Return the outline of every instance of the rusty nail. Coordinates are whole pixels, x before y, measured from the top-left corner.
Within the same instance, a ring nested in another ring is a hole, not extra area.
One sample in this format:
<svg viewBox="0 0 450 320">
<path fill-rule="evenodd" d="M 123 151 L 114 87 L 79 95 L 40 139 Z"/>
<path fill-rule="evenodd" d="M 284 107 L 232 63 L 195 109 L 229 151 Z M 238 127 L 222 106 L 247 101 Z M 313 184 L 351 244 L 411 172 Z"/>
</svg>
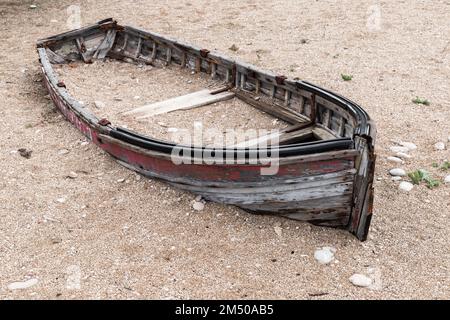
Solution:
<svg viewBox="0 0 450 320">
<path fill-rule="evenodd" d="M 102 118 L 102 119 L 98 121 L 98 124 L 102 126 L 106 126 L 111 124 L 111 122 L 105 118 Z"/>
<path fill-rule="evenodd" d="M 278 76 L 276 76 L 275 79 L 277 84 L 279 85 L 283 85 L 285 80 L 287 79 L 287 77 L 282 75 Z"/>
<path fill-rule="evenodd" d="M 200 52 L 201 57 L 206 58 L 210 51 L 206 49 L 201 49 Z"/>
</svg>

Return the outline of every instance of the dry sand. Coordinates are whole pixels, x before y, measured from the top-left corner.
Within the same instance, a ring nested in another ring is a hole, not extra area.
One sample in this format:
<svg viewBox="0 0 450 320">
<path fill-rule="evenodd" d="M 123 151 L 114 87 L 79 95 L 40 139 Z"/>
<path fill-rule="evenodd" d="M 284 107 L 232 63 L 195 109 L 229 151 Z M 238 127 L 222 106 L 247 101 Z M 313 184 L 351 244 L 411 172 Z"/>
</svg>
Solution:
<svg viewBox="0 0 450 320">
<path fill-rule="evenodd" d="M 0 111 L 1 144 L 0 149 L 0 298 L 305 298 L 357 299 L 372 298 L 449 298 L 450 238 L 450 185 L 431 190 L 422 185 L 402 194 L 386 172 L 394 166 L 385 160 L 393 139 L 415 142 L 418 148 L 403 169 L 425 168 L 441 179 L 446 173 L 432 168 L 431 163 L 450 159 L 450 151 L 434 151 L 433 144 L 450 136 L 450 28 L 450 2 L 436 0 L 431 7 L 427 1 L 285 1 L 282 6 L 278 1 L 153 1 L 150 7 L 147 1 L 83 1 L 81 7 L 83 24 L 113 16 L 120 21 L 221 51 L 262 67 L 310 81 L 340 93 L 360 103 L 376 121 L 378 127 L 375 214 L 368 242 L 362 243 L 346 232 L 270 217 L 249 215 L 236 208 L 209 203 L 202 212 L 191 210 L 193 197 L 154 180 L 139 179 L 94 146 L 85 144 L 81 134 L 56 112 L 43 90 L 34 44 L 36 39 L 66 30 L 66 10 L 71 1 L 36 1 L 37 9 L 29 9 L 30 1 L 0 0 L 0 96 L 2 104 Z M 320 266 L 313 257 L 315 249 L 324 246 L 336 247 L 335 262 Z M 371 289 L 354 287 L 348 280 L 353 273 L 364 273 L 376 279 L 377 286 Z M 381 27 L 372 33 L 367 26 L 368 10 L 375 2 L 381 9 Z M 35 278 L 39 282 L 28 289 L 10 291 L 7 287 L 10 283 Z M 415 105 L 410 101 L 418 95 L 431 100 L 431 106 Z M 30 160 L 22 157 L 15 151 L 21 147 L 33 150 Z M 341 73 L 354 75 L 352 82 L 342 82 Z M 66 178 L 71 172 L 78 174 L 75 179 Z M 236 52 L 227 49 L 234 45 L 240 49 Z"/>
</svg>

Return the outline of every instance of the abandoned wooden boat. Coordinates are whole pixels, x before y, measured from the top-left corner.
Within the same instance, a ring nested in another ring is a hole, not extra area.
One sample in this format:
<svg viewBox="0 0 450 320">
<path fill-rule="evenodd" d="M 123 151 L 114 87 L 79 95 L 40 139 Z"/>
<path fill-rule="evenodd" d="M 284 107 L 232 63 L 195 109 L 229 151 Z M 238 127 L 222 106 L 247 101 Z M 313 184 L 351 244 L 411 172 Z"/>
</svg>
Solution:
<svg viewBox="0 0 450 320">
<path fill-rule="evenodd" d="M 252 213 L 271 214 L 309 222 L 318 225 L 347 229 L 362 241 L 366 239 L 372 215 L 373 193 L 375 127 L 368 115 L 360 106 L 343 97 L 304 81 L 289 79 L 222 55 L 153 33 L 118 24 L 111 18 L 92 25 L 37 41 L 37 48 L 46 86 L 54 103 L 68 119 L 90 140 L 115 158 L 121 164 L 146 176 L 159 178 L 177 187 L 200 195 L 207 200 L 234 205 Z M 139 117 L 149 117 L 158 113 L 203 106 L 226 99 L 238 99 L 253 107 L 290 124 L 274 136 L 259 138 L 257 142 L 217 148 L 192 144 L 182 145 L 149 136 L 115 125 L 105 118 L 98 118 L 71 95 L 63 80 L 57 77 L 54 66 L 78 61 L 90 63 L 107 57 L 128 63 L 147 64 L 157 67 L 172 66 L 203 74 L 224 85 L 218 89 L 205 90 L 154 104 L 123 111 Z M 273 164 L 277 163 L 277 169 L 269 174 L 263 172 Z M 259 143 L 267 140 L 267 145 Z M 272 141 L 275 136 L 277 143 Z"/>
</svg>

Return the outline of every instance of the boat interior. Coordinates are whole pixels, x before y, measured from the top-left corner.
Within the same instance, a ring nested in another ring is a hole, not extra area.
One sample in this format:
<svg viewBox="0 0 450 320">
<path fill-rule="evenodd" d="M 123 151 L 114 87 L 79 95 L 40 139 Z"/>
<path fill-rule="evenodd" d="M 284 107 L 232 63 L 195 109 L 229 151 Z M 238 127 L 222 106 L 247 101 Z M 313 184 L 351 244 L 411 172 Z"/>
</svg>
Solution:
<svg viewBox="0 0 450 320">
<path fill-rule="evenodd" d="M 145 32 L 135 28 L 118 26 L 116 22 L 108 19 L 80 32 L 70 32 L 51 38 L 41 40 L 37 47 L 45 48 L 47 57 L 52 65 L 74 65 L 78 63 L 92 64 L 96 61 L 108 59 L 132 64 L 137 68 L 148 66 L 165 70 L 183 70 L 183 77 L 192 77 L 191 83 L 204 84 L 180 94 L 166 95 L 164 99 L 150 99 L 144 102 L 138 101 L 117 111 L 116 115 L 141 122 L 155 120 L 158 116 L 173 113 L 183 113 L 189 110 L 219 105 L 223 102 L 237 100 L 279 120 L 280 127 L 277 133 L 267 134 L 243 141 L 234 141 L 233 147 L 252 147 L 264 143 L 285 146 L 316 143 L 323 141 L 345 141 L 349 143 L 336 145 L 336 148 L 353 148 L 353 138 L 367 118 L 363 111 L 346 99 L 306 82 L 289 79 L 204 49 L 194 47 L 153 33 Z M 124 132 L 129 131 L 126 124 L 122 126 Z M 82 72 L 89 72 L 86 68 Z"/>
</svg>

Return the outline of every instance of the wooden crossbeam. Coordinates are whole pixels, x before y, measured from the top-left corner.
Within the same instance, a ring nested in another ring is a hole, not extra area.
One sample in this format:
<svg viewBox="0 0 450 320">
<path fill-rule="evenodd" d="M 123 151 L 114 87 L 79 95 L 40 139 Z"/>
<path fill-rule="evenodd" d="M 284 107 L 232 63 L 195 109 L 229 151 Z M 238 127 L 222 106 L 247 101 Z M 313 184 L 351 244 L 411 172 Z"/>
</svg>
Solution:
<svg viewBox="0 0 450 320">
<path fill-rule="evenodd" d="M 185 95 L 173 98 L 163 101 L 147 105 L 130 110 L 123 113 L 125 115 L 137 115 L 136 119 L 144 119 L 156 115 L 170 112 L 178 110 L 186 110 L 208 105 L 213 103 L 230 99 L 236 95 L 232 92 L 228 91 L 228 87 L 223 87 L 218 89 L 206 89 Z"/>
</svg>

